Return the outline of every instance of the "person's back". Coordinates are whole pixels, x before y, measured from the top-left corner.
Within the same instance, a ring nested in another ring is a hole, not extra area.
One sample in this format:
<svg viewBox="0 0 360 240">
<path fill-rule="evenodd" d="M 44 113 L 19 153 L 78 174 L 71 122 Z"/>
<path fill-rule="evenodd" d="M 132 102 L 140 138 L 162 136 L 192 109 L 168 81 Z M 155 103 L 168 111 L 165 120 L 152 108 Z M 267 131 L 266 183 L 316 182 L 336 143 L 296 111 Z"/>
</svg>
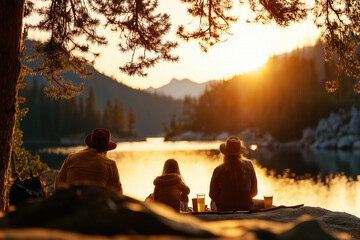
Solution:
<svg viewBox="0 0 360 240">
<path fill-rule="evenodd" d="M 179 212 L 180 206 L 180 201 L 187 201 L 187 194 L 189 193 L 189 189 L 183 182 L 181 178 L 178 174 L 168 174 L 157 177 L 154 181 L 155 188 L 154 191 L 154 200 L 165 204 L 173 208 Z"/>
<path fill-rule="evenodd" d="M 117 171 L 115 162 L 93 148 L 87 148 L 81 151 L 70 155 L 64 164 L 64 166 L 66 169 L 65 184 L 72 185 L 80 183 L 90 183 L 107 187 L 108 186 L 116 186 L 116 176 L 115 170 Z"/>
<path fill-rule="evenodd" d="M 85 141 L 88 146 L 88 148 L 76 153 L 70 154 L 64 162 L 61 168 L 56 181 L 56 189 L 61 188 L 62 185 L 94 184 L 110 188 L 122 192 L 122 187 L 120 181 L 118 172 L 115 161 L 110 159 L 106 155 L 107 151 L 115 148 L 116 144 L 110 141 L 110 133 L 105 129 L 95 129 L 93 134 L 88 136 Z M 95 134 L 95 137 L 88 137 Z M 107 140 L 101 139 L 107 137 Z"/>
<path fill-rule="evenodd" d="M 177 162 L 172 159 L 170 159 L 165 162 L 163 171 L 163 175 L 157 177 L 154 181 L 155 188 L 154 191 L 154 201 L 160 202 L 169 206 L 173 208 L 177 211 L 180 211 L 181 202 L 188 202 L 188 195 L 190 191 L 189 187 L 185 184 L 181 176 Z"/>
<path fill-rule="evenodd" d="M 253 205 L 253 196 L 256 195 L 256 189 L 254 189 L 254 181 L 256 181 L 256 177 L 253 168 L 252 163 L 248 160 L 243 160 L 245 167 L 245 177 L 241 179 L 236 179 L 232 172 L 227 170 L 225 165 L 223 164 L 219 166 L 214 170 L 211 182 L 210 192 L 209 194 L 212 200 L 216 202 L 216 206 L 217 210 L 222 211 L 226 211 L 247 210 L 251 209 Z"/>
<path fill-rule="evenodd" d="M 224 159 L 224 163 L 214 169 L 210 184 L 210 190 L 209 195 L 212 200 L 212 204 L 211 205 L 213 210 L 226 211 L 249 210 L 254 207 L 254 202 L 253 197 L 257 195 L 257 181 L 256 174 L 251 161 L 242 158 L 242 154 L 247 152 L 246 147 L 242 146 L 241 140 L 236 137 L 231 137 L 226 140 L 226 143 L 220 144 L 220 151 L 223 155 Z"/>
</svg>

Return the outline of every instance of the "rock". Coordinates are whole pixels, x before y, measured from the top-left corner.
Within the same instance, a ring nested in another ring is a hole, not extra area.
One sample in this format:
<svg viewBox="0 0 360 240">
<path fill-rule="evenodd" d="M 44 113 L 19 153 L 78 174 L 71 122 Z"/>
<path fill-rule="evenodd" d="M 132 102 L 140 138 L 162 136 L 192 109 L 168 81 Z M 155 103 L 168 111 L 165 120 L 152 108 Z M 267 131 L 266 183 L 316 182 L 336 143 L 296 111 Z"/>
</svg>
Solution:
<svg viewBox="0 0 360 240">
<path fill-rule="evenodd" d="M 324 140 L 330 139 L 336 136 L 336 132 L 333 130 L 331 126 L 327 120 L 328 119 L 321 119 L 319 122 L 315 132 L 316 141 L 321 142 L 326 141 Z"/>
<path fill-rule="evenodd" d="M 258 141 L 257 145 L 261 147 L 262 147 L 268 148 L 275 147 L 275 144 L 276 146 L 278 142 L 277 141 L 270 133 L 265 133 Z"/>
<path fill-rule="evenodd" d="M 315 141 L 315 132 L 314 130 L 310 128 L 306 128 L 303 132 L 302 139 L 304 146 L 307 147 L 311 146 Z"/>
<path fill-rule="evenodd" d="M 310 207 L 306 206 L 301 208 L 281 208 L 276 210 L 252 213 L 250 214 L 245 213 L 229 214 L 200 214 L 195 216 L 200 219 L 206 221 L 238 220 L 251 220 L 255 219 L 284 223 L 296 223 L 296 221 L 300 222 L 317 220 L 325 231 L 330 231 L 345 232 L 351 234 L 354 239 L 360 239 L 360 219 L 353 215 L 346 213 L 329 211 L 329 210 L 317 207 Z M 299 236 L 303 237 L 298 239 L 313 239 L 311 238 L 306 238 L 304 231 L 308 231 L 315 236 L 311 229 L 300 231 Z M 274 238 L 278 240 L 283 238 Z M 320 240 L 324 238 L 316 238 Z M 312 226 L 315 223 L 311 223 Z M 341 236 L 340 239 L 344 239 Z"/>
<path fill-rule="evenodd" d="M 120 196 L 115 192 L 99 186 L 91 186 L 75 186 L 57 192 L 49 198 L 28 202 L 18 206 L 16 210 L 8 213 L 0 219 L 0 239 L 24 239 L 39 233 L 33 239 L 90 239 L 90 235 L 95 235 L 101 239 L 131 239 L 135 237 L 139 239 L 192 239 L 196 238 L 219 239 L 244 239 L 248 240 L 275 239 L 325 239 L 350 239 L 350 235 L 345 233 L 337 233 L 332 230 L 351 233 L 354 237 L 360 230 L 359 219 L 349 214 L 335 213 L 324 209 L 307 207 L 296 209 L 281 209 L 252 213 L 214 214 L 199 214 L 195 217 L 190 214 L 180 214 L 163 205 L 155 203 L 144 203 L 128 197 Z M 307 213 L 310 217 L 302 217 Z M 102 238 L 98 235 L 105 236 L 112 236 Z"/>
<path fill-rule="evenodd" d="M 350 132 L 349 125 L 346 124 L 346 125 L 341 126 L 339 130 L 336 135 L 339 139 L 340 138 L 349 134 L 350 134 Z"/>
<path fill-rule="evenodd" d="M 350 149 L 353 145 L 353 143 L 357 141 L 358 139 L 359 141 L 359 137 L 354 135 L 346 135 L 348 136 L 344 136 L 340 138 L 337 144 L 338 149 Z"/>
<path fill-rule="evenodd" d="M 354 142 L 352 148 L 355 150 L 360 150 L 360 141 L 358 140 Z"/>
<path fill-rule="evenodd" d="M 355 114 L 357 115 L 353 115 L 348 125 L 348 129 L 350 133 L 355 134 L 360 134 L 360 118 L 359 114 Z"/>
<path fill-rule="evenodd" d="M 329 126 L 330 126 L 332 131 L 335 132 L 337 132 L 338 131 L 340 126 L 343 124 L 341 116 L 339 114 L 331 113 L 328 119 Z"/>
<path fill-rule="evenodd" d="M 330 140 L 326 140 L 321 143 L 320 144 L 319 148 L 324 149 L 336 149 L 337 147 L 338 142 L 337 139 L 328 139 Z"/>
<path fill-rule="evenodd" d="M 173 218 L 175 212 L 169 208 L 160 206 L 153 204 L 147 205 L 132 198 L 119 196 L 117 192 L 112 191 L 103 187 L 86 185 L 88 186 L 78 186 L 58 191 L 48 198 L 25 203 L 18 205 L 16 210 L 7 214 L 4 218 L 0 219 L 0 229 L 7 228 L 43 228 L 54 229 L 77 232 L 85 234 L 113 235 L 120 234 L 159 234 L 178 235 L 198 237 L 214 237 L 214 234 L 202 228 L 196 219 L 186 221 L 182 221 L 181 215 L 177 218 Z"/>
<path fill-rule="evenodd" d="M 225 132 L 222 133 L 216 136 L 216 140 L 224 140 L 224 141 L 229 137 L 230 137 L 229 133 Z"/>
<path fill-rule="evenodd" d="M 259 129 L 255 128 L 249 128 L 244 130 L 238 134 L 237 133 L 237 137 L 238 137 L 242 140 L 248 144 L 252 144 L 256 142 L 256 139 L 260 136 L 260 132 Z"/>
</svg>

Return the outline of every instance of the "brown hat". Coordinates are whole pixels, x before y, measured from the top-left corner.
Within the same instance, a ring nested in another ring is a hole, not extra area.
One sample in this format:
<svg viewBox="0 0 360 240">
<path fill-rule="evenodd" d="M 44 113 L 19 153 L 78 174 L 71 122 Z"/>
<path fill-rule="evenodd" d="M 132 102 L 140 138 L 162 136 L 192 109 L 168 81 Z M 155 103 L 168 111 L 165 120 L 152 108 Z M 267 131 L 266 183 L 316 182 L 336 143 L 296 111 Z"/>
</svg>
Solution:
<svg viewBox="0 0 360 240">
<path fill-rule="evenodd" d="M 239 138 L 235 137 L 229 137 L 226 141 L 226 142 L 221 144 L 220 147 L 220 152 L 228 156 L 233 156 L 241 154 L 248 153 L 247 149 L 244 145 L 243 147 L 242 144 Z"/>
<path fill-rule="evenodd" d="M 116 143 L 111 141 L 111 135 L 110 131 L 104 128 L 98 128 L 94 130 L 93 131 L 93 132 L 85 138 L 85 144 L 90 147 L 102 151 L 109 151 L 114 149 L 117 147 Z"/>
</svg>

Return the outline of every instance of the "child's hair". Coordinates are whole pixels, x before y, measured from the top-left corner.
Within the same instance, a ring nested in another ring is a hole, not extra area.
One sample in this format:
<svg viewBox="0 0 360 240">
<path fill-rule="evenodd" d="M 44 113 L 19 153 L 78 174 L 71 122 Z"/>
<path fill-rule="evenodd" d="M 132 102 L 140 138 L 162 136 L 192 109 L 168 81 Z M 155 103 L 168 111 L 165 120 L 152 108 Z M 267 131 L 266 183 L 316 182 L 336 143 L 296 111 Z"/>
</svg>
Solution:
<svg viewBox="0 0 360 240">
<path fill-rule="evenodd" d="M 174 159 L 168 159 L 164 164 L 162 175 L 173 173 L 175 173 L 181 175 L 180 172 L 178 162 Z"/>
</svg>

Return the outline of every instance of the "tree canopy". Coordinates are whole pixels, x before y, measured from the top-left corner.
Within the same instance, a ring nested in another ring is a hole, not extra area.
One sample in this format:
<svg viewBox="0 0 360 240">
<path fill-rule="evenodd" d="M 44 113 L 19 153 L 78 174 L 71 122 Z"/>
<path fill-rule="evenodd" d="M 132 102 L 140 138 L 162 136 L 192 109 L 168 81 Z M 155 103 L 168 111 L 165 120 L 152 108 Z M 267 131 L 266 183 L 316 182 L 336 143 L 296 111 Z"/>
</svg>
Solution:
<svg viewBox="0 0 360 240">
<path fill-rule="evenodd" d="M 43 56 L 42 64 L 33 70 L 44 72 L 47 80 L 51 83 L 51 87 L 47 89 L 47 93 L 60 96 L 71 97 L 77 92 L 82 90 L 83 86 L 77 87 L 71 82 L 66 81 L 58 74 L 64 71 L 72 70 L 84 76 L 89 74 L 85 66 L 92 63 L 99 54 L 92 50 L 92 44 L 105 45 L 109 42 L 105 36 L 99 35 L 97 29 L 105 26 L 119 35 L 118 48 L 123 53 L 131 52 L 129 61 L 118 69 L 130 75 L 147 76 L 146 70 L 160 61 L 177 61 L 179 56 L 175 56 L 170 52 L 178 46 L 176 42 L 168 41 L 164 39 L 170 28 L 171 24 L 169 14 L 156 12 L 159 0 L 115 0 L 111 1 L 99 0 L 43 0 L 39 6 L 30 0 L 26 0 L 25 14 L 38 13 L 42 19 L 38 22 L 28 25 L 28 29 L 36 29 L 50 34 L 46 42 L 33 46 L 36 51 L 32 59 Z M 356 52 L 360 39 L 360 4 L 358 0 L 315 0 L 313 5 L 304 0 L 179 0 L 188 6 L 187 13 L 194 20 L 191 26 L 185 24 L 178 26 L 177 35 L 180 39 L 198 41 L 200 47 L 205 52 L 213 45 L 226 40 L 231 33 L 229 29 L 230 25 L 237 21 L 236 12 L 231 11 L 235 3 L 247 8 L 255 14 L 254 18 L 246 21 L 266 24 L 272 22 L 284 27 L 289 26 L 293 22 L 299 22 L 305 20 L 310 14 L 314 16 L 314 23 L 321 31 L 321 37 L 325 42 L 326 58 L 330 59 L 335 54 L 339 67 L 346 71 L 349 76 L 356 77 L 360 76 L 360 66 Z M 338 86 L 337 79 L 328 82 L 328 89 L 332 90 Z M 360 83 L 354 86 L 355 90 L 360 90 Z"/>
</svg>

